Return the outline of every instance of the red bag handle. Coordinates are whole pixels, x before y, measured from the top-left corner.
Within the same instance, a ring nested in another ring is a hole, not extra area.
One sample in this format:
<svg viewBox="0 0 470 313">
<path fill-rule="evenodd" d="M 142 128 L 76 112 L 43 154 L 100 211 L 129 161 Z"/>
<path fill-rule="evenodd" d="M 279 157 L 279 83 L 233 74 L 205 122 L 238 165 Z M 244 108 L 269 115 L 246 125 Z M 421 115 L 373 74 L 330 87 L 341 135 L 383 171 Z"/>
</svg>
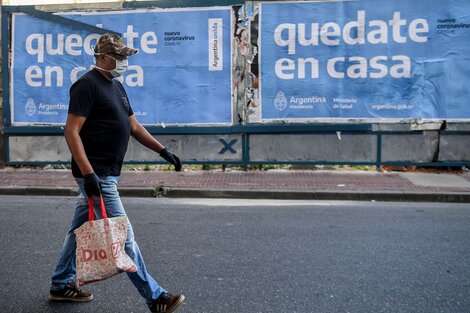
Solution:
<svg viewBox="0 0 470 313">
<path fill-rule="evenodd" d="M 93 221 L 94 219 L 94 202 L 92 196 L 88 197 L 89 210 L 89 214 L 88 215 L 89 221 Z M 100 200 L 101 214 L 103 219 L 107 218 L 106 210 L 104 202 L 102 195 L 100 195 Z"/>
</svg>

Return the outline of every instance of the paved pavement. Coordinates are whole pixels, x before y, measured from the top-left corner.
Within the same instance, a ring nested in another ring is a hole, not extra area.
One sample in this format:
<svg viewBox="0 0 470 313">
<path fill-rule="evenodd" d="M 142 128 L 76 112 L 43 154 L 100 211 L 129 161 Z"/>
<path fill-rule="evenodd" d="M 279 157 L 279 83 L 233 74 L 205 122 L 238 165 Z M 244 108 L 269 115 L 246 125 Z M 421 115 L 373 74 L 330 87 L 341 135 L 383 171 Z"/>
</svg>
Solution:
<svg viewBox="0 0 470 313">
<path fill-rule="evenodd" d="M 161 171 L 123 171 L 119 189 L 122 196 L 139 197 L 152 197 L 159 196 L 166 197 L 276 199 L 356 200 L 375 201 L 417 201 L 440 202 L 463 202 L 470 203 L 470 172 L 449 173 L 391 172 L 369 172 L 337 170 L 333 171 L 319 170 L 302 171 L 288 170 L 272 170 L 270 171 L 185 171 L 181 172 Z M 77 189 L 70 170 L 35 170 L 6 168 L 0 171 L 0 194 L 21 195 L 35 195 L 68 196 L 77 194 Z"/>
<path fill-rule="evenodd" d="M 182 292 L 187 298 L 177 313 L 466 313 L 470 312 L 470 211 L 465 203 L 380 202 L 283 200 L 161 198 L 122 198 L 148 269 L 164 288 L 173 293 Z M 125 274 L 117 275 L 105 281 L 87 285 L 83 287 L 94 294 L 94 301 L 87 303 L 60 303 L 47 301 L 50 278 L 74 209 L 75 198 L 71 197 L 17 196 L 0 196 L 0 241 L 1 313 L 151 313 Z"/>
</svg>

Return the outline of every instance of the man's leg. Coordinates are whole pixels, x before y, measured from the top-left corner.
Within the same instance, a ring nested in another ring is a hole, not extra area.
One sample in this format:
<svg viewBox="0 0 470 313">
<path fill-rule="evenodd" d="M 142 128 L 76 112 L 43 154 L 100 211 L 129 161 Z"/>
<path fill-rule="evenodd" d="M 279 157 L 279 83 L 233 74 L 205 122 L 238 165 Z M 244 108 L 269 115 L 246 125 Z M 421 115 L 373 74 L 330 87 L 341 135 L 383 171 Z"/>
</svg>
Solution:
<svg viewBox="0 0 470 313">
<path fill-rule="evenodd" d="M 76 270 L 75 258 L 76 242 L 74 230 L 79 227 L 88 220 L 88 204 L 84 195 L 83 184 L 83 179 L 77 179 L 77 182 L 82 193 L 78 196 L 74 214 L 69 230 L 66 235 L 60 255 L 55 269 L 52 275 L 49 299 L 57 301 L 75 301 L 79 302 L 92 300 L 93 298 L 92 294 L 81 290 L 76 285 L 74 281 Z"/>
<path fill-rule="evenodd" d="M 139 292 L 146 300 L 148 304 L 153 303 L 159 296 L 165 292 L 163 288 L 159 286 L 155 280 L 147 271 L 144 261 L 137 243 L 135 241 L 133 229 L 130 223 L 128 225 L 128 233 L 125 247 L 125 251 L 137 266 L 137 272 L 131 273 L 126 273 Z M 119 196 L 117 189 L 117 185 L 119 181 L 119 177 L 110 176 L 105 178 L 101 178 L 101 185 L 102 193 L 105 204 L 108 217 L 126 216 L 126 213 Z"/>
<path fill-rule="evenodd" d="M 77 197 L 77 201 L 73 218 L 69 230 L 66 235 L 60 255 L 55 269 L 53 273 L 51 282 L 56 285 L 65 285 L 66 283 L 74 278 L 76 271 L 75 258 L 76 242 L 74 230 L 79 227 L 88 220 L 88 204 L 86 199 L 82 193 Z"/>
</svg>

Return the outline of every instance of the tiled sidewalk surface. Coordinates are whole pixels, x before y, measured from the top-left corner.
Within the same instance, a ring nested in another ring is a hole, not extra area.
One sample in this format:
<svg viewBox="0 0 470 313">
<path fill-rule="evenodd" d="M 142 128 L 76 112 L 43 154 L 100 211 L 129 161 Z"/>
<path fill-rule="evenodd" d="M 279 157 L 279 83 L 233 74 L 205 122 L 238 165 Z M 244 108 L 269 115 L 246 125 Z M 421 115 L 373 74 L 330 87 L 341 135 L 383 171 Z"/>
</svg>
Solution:
<svg viewBox="0 0 470 313">
<path fill-rule="evenodd" d="M 309 171 L 275 170 L 273 171 L 251 171 L 247 172 L 237 171 L 190 171 L 182 172 L 160 171 L 123 171 L 121 177 L 120 188 L 139 188 L 184 189 L 242 191 L 302 191 L 306 192 L 321 191 L 348 192 L 396 192 L 419 193 L 470 193 L 470 173 L 436 174 L 388 172 L 332 171 Z M 77 187 L 69 170 L 27 170 L 5 169 L 0 171 L 0 188 L 28 187 L 47 188 Z"/>
</svg>

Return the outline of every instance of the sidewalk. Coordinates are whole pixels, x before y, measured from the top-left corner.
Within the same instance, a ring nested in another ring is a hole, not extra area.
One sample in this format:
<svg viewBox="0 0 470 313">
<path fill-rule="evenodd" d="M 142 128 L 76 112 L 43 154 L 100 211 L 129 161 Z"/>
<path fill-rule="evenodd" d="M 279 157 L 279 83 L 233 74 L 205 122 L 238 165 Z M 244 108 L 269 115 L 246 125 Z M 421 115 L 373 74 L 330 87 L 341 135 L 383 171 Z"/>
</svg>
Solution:
<svg viewBox="0 0 470 313">
<path fill-rule="evenodd" d="M 348 200 L 379 201 L 417 201 L 470 203 L 470 173 L 440 173 L 388 172 L 332 171 L 308 171 L 274 170 L 245 172 L 237 171 L 189 171 L 185 172 L 155 171 L 126 171 L 122 173 L 119 189 L 122 196 L 131 197 L 184 197 L 282 199 Z M 9 195 L 77 196 L 77 188 L 70 170 L 18 170 L 9 168 L 0 171 L 0 195 Z"/>
</svg>

